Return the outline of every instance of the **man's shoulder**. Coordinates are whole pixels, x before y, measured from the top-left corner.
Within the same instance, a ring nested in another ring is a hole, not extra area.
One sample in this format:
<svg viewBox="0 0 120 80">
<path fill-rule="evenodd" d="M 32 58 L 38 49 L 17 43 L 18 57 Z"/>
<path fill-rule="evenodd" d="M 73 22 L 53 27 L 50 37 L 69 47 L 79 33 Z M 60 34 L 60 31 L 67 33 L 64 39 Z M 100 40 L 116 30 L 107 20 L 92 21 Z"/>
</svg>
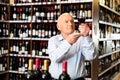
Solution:
<svg viewBox="0 0 120 80">
<path fill-rule="evenodd" d="M 56 36 L 52 36 L 52 37 L 48 39 L 51 40 L 59 39 L 59 37 L 61 35 L 54 35 Z"/>
</svg>

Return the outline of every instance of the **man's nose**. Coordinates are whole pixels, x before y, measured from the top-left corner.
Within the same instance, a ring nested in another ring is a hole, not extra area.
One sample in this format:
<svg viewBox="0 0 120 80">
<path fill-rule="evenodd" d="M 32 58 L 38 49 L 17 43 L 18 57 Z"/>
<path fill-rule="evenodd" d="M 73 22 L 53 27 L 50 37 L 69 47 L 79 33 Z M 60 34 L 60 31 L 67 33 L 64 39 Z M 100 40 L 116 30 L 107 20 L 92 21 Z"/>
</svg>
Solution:
<svg viewBox="0 0 120 80">
<path fill-rule="evenodd" d="M 72 25 L 72 22 L 69 21 L 68 24 L 71 25 Z"/>
</svg>

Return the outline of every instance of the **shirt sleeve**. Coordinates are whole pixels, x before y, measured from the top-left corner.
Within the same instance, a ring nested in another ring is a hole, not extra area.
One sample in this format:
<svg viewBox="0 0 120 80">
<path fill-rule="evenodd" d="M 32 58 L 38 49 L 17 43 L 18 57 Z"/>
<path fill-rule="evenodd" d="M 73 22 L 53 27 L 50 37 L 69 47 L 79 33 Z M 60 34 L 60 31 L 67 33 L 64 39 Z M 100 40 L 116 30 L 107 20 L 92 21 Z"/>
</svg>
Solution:
<svg viewBox="0 0 120 80">
<path fill-rule="evenodd" d="M 48 42 L 48 45 L 49 57 L 52 61 L 57 62 L 61 62 L 64 58 L 64 56 L 67 52 L 71 46 L 71 44 L 65 40 L 64 40 L 60 42 L 59 41 L 59 40 L 54 38 L 50 38 Z"/>
<path fill-rule="evenodd" d="M 95 56 L 97 56 L 95 52 L 95 48 L 94 44 L 89 36 L 85 37 L 82 37 L 81 42 L 81 48 L 82 52 L 81 50 L 83 56 L 84 56 L 86 60 L 91 60 L 95 58 L 97 57 Z"/>
</svg>

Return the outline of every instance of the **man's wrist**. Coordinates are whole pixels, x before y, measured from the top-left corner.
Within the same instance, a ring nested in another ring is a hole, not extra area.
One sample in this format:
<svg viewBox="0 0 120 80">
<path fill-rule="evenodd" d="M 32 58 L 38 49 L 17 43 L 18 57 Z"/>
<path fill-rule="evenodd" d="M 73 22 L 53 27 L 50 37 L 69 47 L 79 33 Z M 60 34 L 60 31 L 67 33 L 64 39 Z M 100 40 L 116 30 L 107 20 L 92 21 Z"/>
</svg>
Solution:
<svg viewBox="0 0 120 80">
<path fill-rule="evenodd" d="M 90 37 L 92 34 L 92 30 L 90 30 L 88 34 Z"/>
</svg>

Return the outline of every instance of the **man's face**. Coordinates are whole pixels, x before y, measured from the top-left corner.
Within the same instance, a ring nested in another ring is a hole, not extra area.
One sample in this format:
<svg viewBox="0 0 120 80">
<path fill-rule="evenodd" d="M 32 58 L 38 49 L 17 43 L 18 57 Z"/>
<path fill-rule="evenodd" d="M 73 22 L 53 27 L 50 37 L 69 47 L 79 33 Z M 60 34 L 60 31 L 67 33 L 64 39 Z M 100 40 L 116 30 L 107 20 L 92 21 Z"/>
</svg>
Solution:
<svg viewBox="0 0 120 80">
<path fill-rule="evenodd" d="M 62 16 L 62 17 L 59 22 L 58 29 L 59 30 L 61 31 L 61 34 L 65 34 L 68 35 L 74 32 L 75 26 L 73 18 L 71 15 L 66 15 Z"/>
</svg>

